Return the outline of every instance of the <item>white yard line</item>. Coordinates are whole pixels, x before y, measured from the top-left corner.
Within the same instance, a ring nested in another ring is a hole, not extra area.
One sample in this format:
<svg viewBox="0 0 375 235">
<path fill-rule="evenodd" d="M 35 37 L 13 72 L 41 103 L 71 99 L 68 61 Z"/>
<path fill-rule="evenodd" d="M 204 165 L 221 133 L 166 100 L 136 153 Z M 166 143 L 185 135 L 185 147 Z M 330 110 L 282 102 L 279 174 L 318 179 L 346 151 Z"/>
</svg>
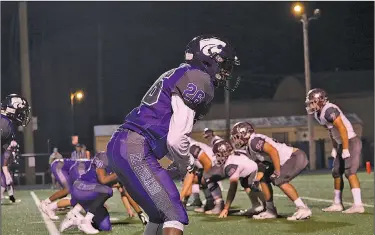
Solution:
<svg viewBox="0 0 375 235">
<path fill-rule="evenodd" d="M 32 191 L 30 193 L 37 207 L 43 218 L 45 224 L 48 230 L 50 235 L 60 235 L 60 233 L 57 228 L 56 226 L 50 218 L 42 212 L 39 206 L 40 206 L 40 201 L 36 194 Z"/>
</svg>

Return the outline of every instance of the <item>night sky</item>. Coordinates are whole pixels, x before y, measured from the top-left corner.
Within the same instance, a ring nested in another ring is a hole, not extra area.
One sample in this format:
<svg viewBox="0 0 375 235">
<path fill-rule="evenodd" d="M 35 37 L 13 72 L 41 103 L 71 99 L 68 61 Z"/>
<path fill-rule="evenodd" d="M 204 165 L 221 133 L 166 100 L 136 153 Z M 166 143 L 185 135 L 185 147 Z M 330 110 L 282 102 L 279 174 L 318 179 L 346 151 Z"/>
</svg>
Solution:
<svg viewBox="0 0 375 235">
<path fill-rule="evenodd" d="M 46 142 L 49 138 L 53 146 L 58 146 L 62 152 L 70 151 L 71 118 L 69 94 L 70 90 L 84 89 L 86 97 L 83 102 L 76 106 L 75 115 L 76 125 L 82 142 L 92 148 L 93 126 L 99 124 L 120 124 L 127 113 L 139 104 L 140 100 L 149 87 L 164 71 L 179 65 L 182 61 L 186 44 L 194 37 L 201 34 L 212 34 L 229 39 L 235 48 L 241 61 L 238 73 L 254 74 L 244 77 L 242 86 L 247 86 L 248 99 L 262 98 L 262 94 L 272 91 L 281 77 L 288 74 L 298 74 L 304 72 L 302 30 L 301 24 L 291 13 L 292 2 L 28 2 L 29 36 L 33 115 L 38 117 L 38 129 L 35 133 L 35 152 L 46 152 Z M 374 2 L 308 2 L 308 11 L 312 12 L 316 8 L 321 9 L 322 17 L 310 22 L 310 33 L 311 72 L 318 72 L 340 70 L 373 70 L 374 62 Z M 1 2 L 1 98 L 10 93 L 20 93 L 18 10 L 16 2 Z M 98 123 L 98 113 L 97 80 L 99 62 L 102 66 L 104 102 L 104 122 Z M 215 102 L 221 102 L 223 92 L 218 90 Z M 102 43 L 102 56 L 98 58 L 98 41 Z M 264 92 L 258 93 L 258 86 L 262 86 Z M 265 74 L 276 76 L 272 77 L 261 77 Z"/>
</svg>

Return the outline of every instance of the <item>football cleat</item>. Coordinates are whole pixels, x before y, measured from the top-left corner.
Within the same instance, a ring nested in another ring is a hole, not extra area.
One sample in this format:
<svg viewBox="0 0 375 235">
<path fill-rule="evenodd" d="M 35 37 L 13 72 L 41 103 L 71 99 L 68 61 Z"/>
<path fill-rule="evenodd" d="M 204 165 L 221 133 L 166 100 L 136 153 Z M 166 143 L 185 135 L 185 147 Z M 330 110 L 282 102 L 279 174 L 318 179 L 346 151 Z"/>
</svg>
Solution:
<svg viewBox="0 0 375 235">
<path fill-rule="evenodd" d="M 47 215 L 51 220 L 58 220 L 59 218 L 60 217 L 56 216 L 55 212 L 49 208 L 48 203 L 44 201 L 42 201 L 39 207 L 40 207 L 41 211 Z"/>
<path fill-rule="evenodd" d="M 210 215 L 216 215 L 220 214 L 224 207 L 224 201 L 222 200 L 219 202 L 215 203 L 215 207 L 213 209 L 205 211 L 205 214 Z"/>
<path fill-rule="evenodd" d="M 346 210 L 342 211 L 343 214 L 349 214 L 360 213 L 364 213 L 365 211 L 364 207 L 362 206 L 364 205 L 353 205 L 353 206 L 349 208 Z"/>
<path fill-rule="evenodd" d="M 275 210 L 271 210 L 267 209 L 266 211 L 262 212 L 261 213 L 257 215 L 253 215 L 253 219 L 261 220 L 266 219 L 274 219 L 278 217 L 278 215 L 275 207 Z"/>
<path fill-rule="evenodd" d="M 199 208 L 195 208 L 194 211 L 200 213 L 204 213 L 206 211 L 212 210 L 215 206 L 215 204 L 213 200 L 207 200 L 205 205 Z"/>
<path fill-rule="evenodd" d="M 63 232 L 68 229 L 74 226 L 78 226 L 80 223 L 80 222 L 84 217 L 80 214 L 75 215 L 71 210 L 64 219 L 60 225 L 60 232 Z"/>
<path fill-rule="evenodd" d="M 99 233 L 99 230 L 95 229 L 92 225 L 92 221 L 86 220 L 88 219 L 83 219 L 79 225 L 78 224 L 78 229 L 86 234 L 95 234 Z"/>
<path fill-rule="evenodd" d="M 197 198 L 191 203 L 187 203 L 186 206 L 191 207 L 202 207 L 202 205 L 203 205 L 201 200 L 198 198 Z"/>
<path fill-rule="evenodd" d="M 326 208 L 323 208 L 322 211 L 327 212 L 340 212 L 344 210 L 344 208 L 342 204 L 337 204 L 333 203 L 332 205 Z"/>
<path fill-rule="evenodd" d="M 259 206 L 254 206 L 246 210 L 242 211 L 240 211 L 240 215 L 247 216 L 253 216 L 258 214 L 264 211 L 265 207 L 264 209 L 263 205 L 257 205 Z"/>
<path fill-rule="evenodd" d="M 295 213 L 291 216 L 286 219 L 290 221 L 302 220 L 310 218 L 312 214 L 312 212 L 309 208 L 305 207 L 299 207 Z"/>
<path fill-rule="evenodd" d="M 12 194 L 10 197 L 9 195 L 9 199 L 12 203 L 16 203 L 16 200 L 14 196 Z"/>
</svg>

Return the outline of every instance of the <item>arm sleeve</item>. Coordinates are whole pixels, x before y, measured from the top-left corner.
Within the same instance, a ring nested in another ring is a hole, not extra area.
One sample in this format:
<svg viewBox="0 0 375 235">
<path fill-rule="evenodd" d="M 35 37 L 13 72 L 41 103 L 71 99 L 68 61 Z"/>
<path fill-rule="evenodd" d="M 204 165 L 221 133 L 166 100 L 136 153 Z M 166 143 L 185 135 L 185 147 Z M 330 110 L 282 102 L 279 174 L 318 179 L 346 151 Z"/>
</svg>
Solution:
<svg viewBox="0 0 375 235">
<path fill-rule="evenodd" d="M 232 164 L 230 164 L 225 167 L 225 173 L 229 178 L 230 179 L 238 179 L 240 174 L 240 170 L 238 166 L 239 165 Z"/>
<path fill-rule="evenodd" d="M 198 146 L 194 144 L 192 146 L 191 145 L 189 150 L 190 154 L 195 158 L 193 159 L 198 159 L 202 151 L 202 149 Z"/>
<path fill-rule="evenodd" d="M 264 152 L 264 145 L 266 141 L 262 138 L 258 137 L 254 137 L 256 138 L 253 138 L 250 142 L 249 146 L 253 151 L 261 153 Z"/>
<path fill-rule="evenodd" d="M 188 159 L 189 157 L 189 150 L 190 142 L 188 137 L 192 130 L 193 126 L 194 119 L 195 113 L 192 109 L 188 107 L 180 97 L 176 95 L 172 95 L 172 105 L 173 113 L 170 122 L 169 130 L 167 138 L 167 146 L 171 156 L 175 159 L 177 158 Z"/>
<path fill-rule="evenodd" d="M 212 100 L 213 96 L 213 90 L 210 82 L 211 80 L 208 74 L 198 70 L 190 70 L 185 73 L 179 80 L 172 91 L 173 94 L 178 95 L 182 99 L 186 106 L 193 110 L 202 109 Z"/>
<path fill-rule="evenodd" d="M 333 123 L 340 115 L 340 113 L 338 109 L 334 107 L 329 107 L 325 112 L 324 118 L 330 123 Z"/>
</svg>

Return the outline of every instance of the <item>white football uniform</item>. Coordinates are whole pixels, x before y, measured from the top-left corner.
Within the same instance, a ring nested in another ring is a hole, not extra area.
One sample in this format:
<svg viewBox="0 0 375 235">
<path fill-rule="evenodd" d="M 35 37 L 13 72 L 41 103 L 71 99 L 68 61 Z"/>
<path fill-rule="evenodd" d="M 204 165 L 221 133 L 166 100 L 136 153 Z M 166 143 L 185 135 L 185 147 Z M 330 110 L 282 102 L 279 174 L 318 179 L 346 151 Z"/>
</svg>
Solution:
<svg viewBox="0 0 375 235">
<path fill-rule="evenodd" d="M 196 167 L 200 169 L 204 167 L 202 165 L 199 161 L 198 158 L 203 152 L 210 158 L 211 162 L 211 167 L 215 165 L 216 163 L 216 158 L 213 152 L 211 147 L 206 144 L 190 139 L 190 153 L 194 158 L 195 159 L 194 163 Z"/>
<path fill-rule="evenodd" d="M 340 116 L 347 131 L 349 140 L 350 139 L 352 139 L 357 136 L 350 122 L 346 117 L 338 106 L 332 103 L 328 102 L 327 102 L 322 109 L 320 113 L 316 112 L 315 113 L 314 115 L 319 124 L 326 127 L 330 132 L 333 138 L 337 144 L 341 144 L 342 142 L 340 134 L 338 130 L 333 124 L 334 120 L 336 120 L 336 118 Z"/>
<path fill-rule="evenodd" d="M 227 176 L 231 179 L 236 179 L 245 178 L 253 174 L 256 175 L 258 168 L 257 164 L 253 161 L 249 159 L 246 155 L 241 153 L 236 153 L 238 154 L 233 154 L 229 156 L 224 165 L 224 169 L 226 176 Z"/>
<path fill-rule="evenodd" d="M 272 163 L 272 161 L 270 157 L 267 153 L 264 152 L 263 147 L 264 149 L 264 144 L 267 143 L 274 147 L 278 152 L 278 153 L 280 160 L 280 166 L 282 166 L 291 156 L 293 152 L 293 147 L 288 146 L 284 143 L 280 143 L 273 139 L 265 135 L 253 133 L 250 137 L 248 144 L 248 148 L 247 149 L 252 159 L 256 159 L 262 162 L 267 161 Z"/>
</svg>

